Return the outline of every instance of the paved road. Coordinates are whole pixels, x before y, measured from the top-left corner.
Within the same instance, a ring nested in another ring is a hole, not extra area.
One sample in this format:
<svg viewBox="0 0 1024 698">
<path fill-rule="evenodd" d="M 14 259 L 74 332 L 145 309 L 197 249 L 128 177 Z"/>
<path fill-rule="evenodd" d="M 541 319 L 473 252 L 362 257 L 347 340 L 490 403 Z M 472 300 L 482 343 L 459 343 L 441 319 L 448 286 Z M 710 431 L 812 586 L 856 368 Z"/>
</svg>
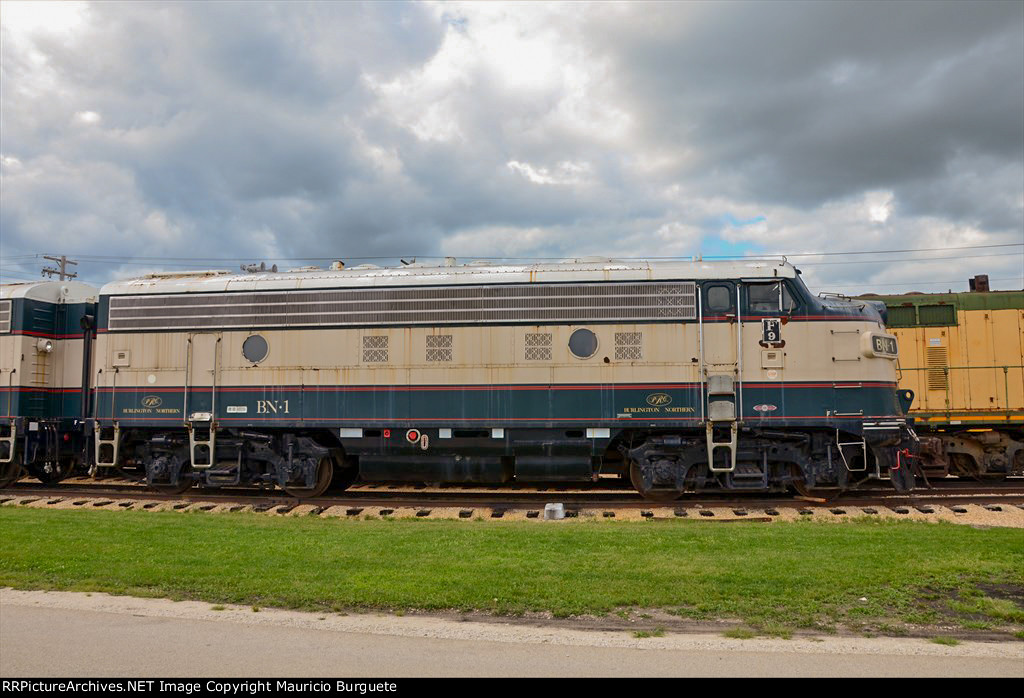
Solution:
<svg viewBox="0 0 1024 698">
<path fill-rule="evenodd" d="M 255 613 L 246 608 L 212 611 L 209 604 L 81 595 L 4 590 L 0 595 L 0 675 L 6 678 L 22 676 L 189 676 L 333 676 L 356 677 L 451 676 L 921 676 L 1024 676 L 1024 644 L 939 646 L 920 640 L 827 639 L 823 641 L 729 640 L 716 636 L 677 635 L 640 641 L 624 633 L 570 631 L 386 616 L 320 616 L 278 611 Z"/>
</svg>

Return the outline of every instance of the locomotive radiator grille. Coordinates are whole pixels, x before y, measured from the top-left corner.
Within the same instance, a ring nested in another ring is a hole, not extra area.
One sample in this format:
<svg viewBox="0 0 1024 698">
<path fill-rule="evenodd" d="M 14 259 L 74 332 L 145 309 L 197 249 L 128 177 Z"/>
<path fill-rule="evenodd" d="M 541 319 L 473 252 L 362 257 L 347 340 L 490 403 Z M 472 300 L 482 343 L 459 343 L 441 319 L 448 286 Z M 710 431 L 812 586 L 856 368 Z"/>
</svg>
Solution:
<svg viewBox="0 0 1024 698">
<path fill-rule="evenodd" d="M 598 284 L 455 287 L 428 287 L 393 289 L 328 289 L 320 291 L 258 292 L 124 296 L 111 296 L 108 327 L 112 331 L 317 326 L 431 325 L 510 322 L 515 323 L 661 320 L 668 319 L 691 320 L 696 318 L 695 282 Z"/>
<path fill-rule="evenodd" d="M 948 389 L 948 376 L 947 372 L 948 362 L 947 347 L 930 347 L 926 350 L 927 382 L 928 390 L 940 391 L 944 391 Z"/>
</svg>

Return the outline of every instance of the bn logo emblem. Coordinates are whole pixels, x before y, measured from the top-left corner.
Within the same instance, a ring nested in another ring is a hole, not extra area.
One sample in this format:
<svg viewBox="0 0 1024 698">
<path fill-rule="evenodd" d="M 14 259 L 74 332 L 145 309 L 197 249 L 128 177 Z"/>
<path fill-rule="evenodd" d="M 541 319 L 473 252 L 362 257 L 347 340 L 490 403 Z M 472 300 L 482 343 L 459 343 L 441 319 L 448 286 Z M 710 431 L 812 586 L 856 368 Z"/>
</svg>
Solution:
<svg viewBox="0 0 1024 698">
<path fill-rule="evenodd" d="M 672 397 L 665 393 L 654 393 L 647 396 L 646 401 L 649 405 L 657 407 L 666 406 L 672 402 Z"/>
<path fill-rule="evenodd" d="M 762 318 L 762 331 L 763 333 L 762 342 L 767 343 L 777 343 L 781 341 L 781 322 L 779 318 Z"/>
<path fill-rule="evenodd" d="M 162 398 L 158 396 L 154 395 L 142 397 L 141 403 L 143 407 L 150 408 L 155 408 L 159 407 L 162 403 Z"/>
</svg>

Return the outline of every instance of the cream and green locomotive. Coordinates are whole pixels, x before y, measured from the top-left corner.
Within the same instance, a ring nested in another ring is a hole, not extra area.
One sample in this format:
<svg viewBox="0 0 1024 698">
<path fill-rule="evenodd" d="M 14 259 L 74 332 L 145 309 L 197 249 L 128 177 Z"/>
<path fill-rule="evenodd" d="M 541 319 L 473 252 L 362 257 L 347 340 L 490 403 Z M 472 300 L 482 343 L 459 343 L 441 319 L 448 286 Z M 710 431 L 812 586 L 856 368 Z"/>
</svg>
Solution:
<svg viewBox="0 0 1024 698">
<path fill-rule="evenodd" d="M 549 264 L 362 267 L 284 272 L 162 274 L 108 284 L 101 290 L 93 376 L 96 466 L 136 463 L 154 487 L 178 491 L 193 485 L 273 484 L 301 497 L 356 480 L 438 482 L 584 482 L 606 477 L 628 479 L 645 496 L 668 499 L 695 490 L 836 490 L 869 480 L 886 480 L 901 491 L 914 485 L 905 456 L 917 443 L 906 423 L 907 395 L 896 390 L 896 338 L 885 332 L 879 304 L 813 297 L 789 263 L 772 261 L 656 263 L 607 260 L 580 260 Z"/>
<path fill-rule="evenodd" d="M 26 473 L 46 483 L 58 482 L 83 461 L 88 435 L 86 428 L 89 405 L 89 371 L 92 327 L 98 290 L 86 284 L 73 281 L 39 281 L 0 285 L 0 487 L 8 485 Z"/>
</svg>

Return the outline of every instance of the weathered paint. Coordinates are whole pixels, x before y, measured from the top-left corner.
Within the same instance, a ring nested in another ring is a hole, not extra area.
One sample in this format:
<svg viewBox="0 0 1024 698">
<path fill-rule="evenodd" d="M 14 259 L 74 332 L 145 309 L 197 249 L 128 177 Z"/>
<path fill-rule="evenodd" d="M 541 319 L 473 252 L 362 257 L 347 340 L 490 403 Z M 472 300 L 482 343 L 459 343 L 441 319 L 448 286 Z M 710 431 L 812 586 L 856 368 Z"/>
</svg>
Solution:
<svg viewBox="0 0 1024 698">
<path fill-rule="evenodd" d="M 591 384 L 563 385 L 542 384 L 389 386 L 383 385 L 336 386 L 218 386 L 216 417 L 221 426 L 258 427 L 416 426 L 421 425 L 488 428 L 506 423 L 537 427 L 604 426 L 695 427 L 700 420 L 700 386 L 694 383 L 666 384 L 641 385 Z M 893 383 L 860 383 L 837 390 L 833 383 L 750 383 L 743 384 L 742 420 L 749 426 L 842 425 L 844 429 L 863 415 L 900 418 Z M 98 417 L 154 426 L 180 425 L 183 421 L 185 389 L 124 387 L 98 391 Z M 212 411 L 212 387 L 188 388 L 188 412 Z M 664 397 L 650 401 L 652 395 Z"/>
</svg>

